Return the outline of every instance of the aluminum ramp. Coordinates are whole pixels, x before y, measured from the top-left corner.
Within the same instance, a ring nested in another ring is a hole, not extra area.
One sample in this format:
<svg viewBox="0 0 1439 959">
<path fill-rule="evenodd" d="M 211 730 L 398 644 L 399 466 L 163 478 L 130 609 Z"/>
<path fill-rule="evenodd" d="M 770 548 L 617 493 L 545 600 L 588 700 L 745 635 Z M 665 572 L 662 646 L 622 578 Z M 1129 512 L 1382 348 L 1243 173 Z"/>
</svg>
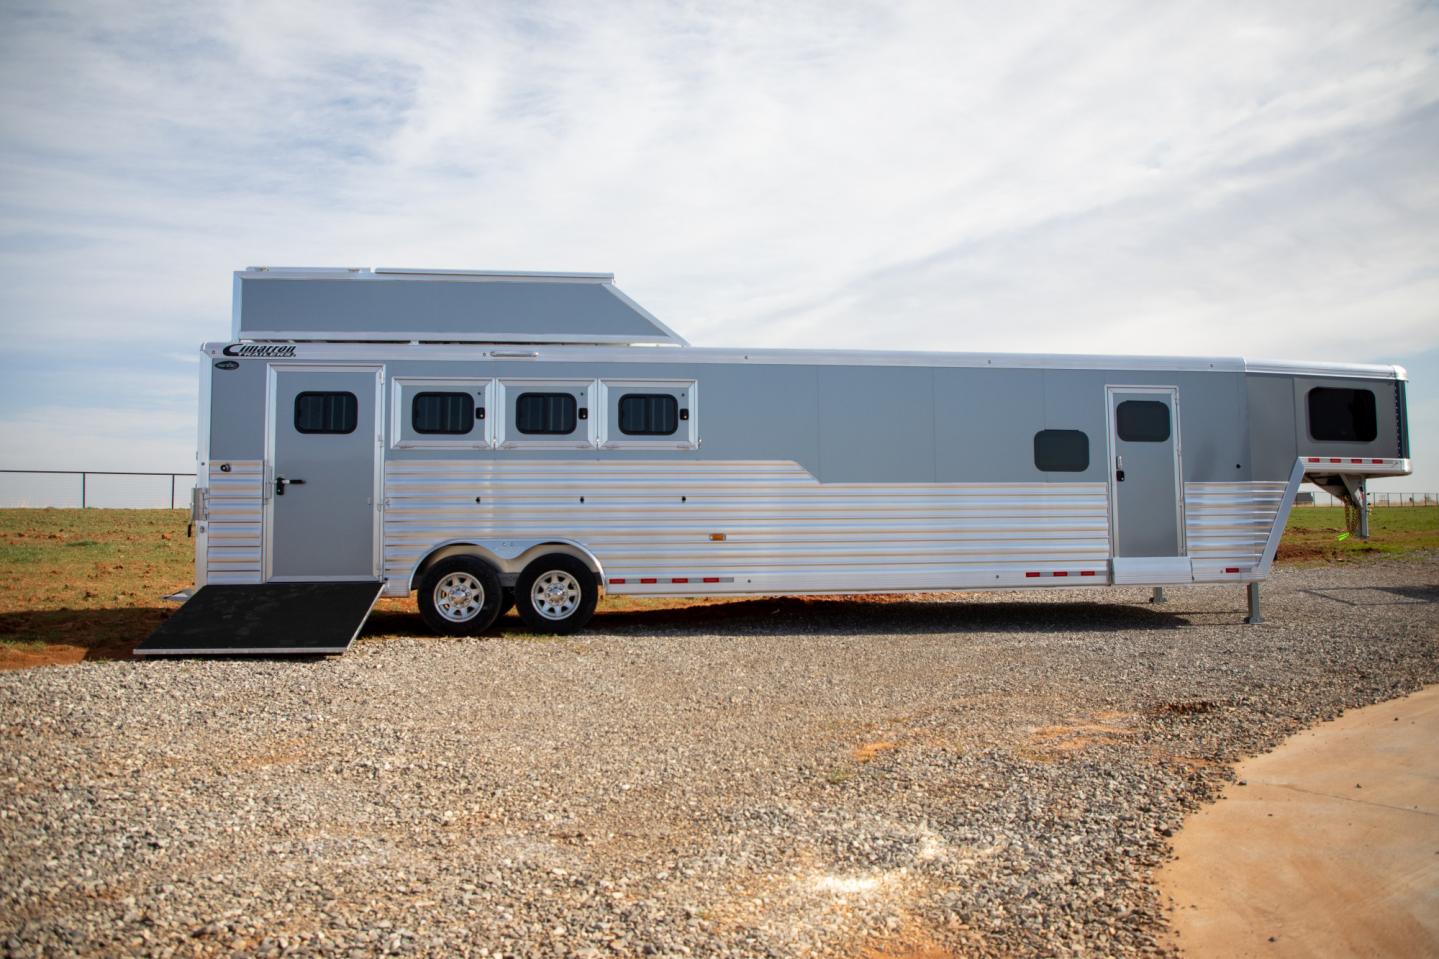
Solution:
<svg viewBox="0 0 1439 959">
<path fill-rule="evenodd" d="M 208 585 L 202 588 L 134 650 L 136 656 L 259 655 L 321 655 L 345 653 L 358 634 L 384 585 L 377 581 L 350 582 L 290 582 L 236 585 Z"/>
</svg>

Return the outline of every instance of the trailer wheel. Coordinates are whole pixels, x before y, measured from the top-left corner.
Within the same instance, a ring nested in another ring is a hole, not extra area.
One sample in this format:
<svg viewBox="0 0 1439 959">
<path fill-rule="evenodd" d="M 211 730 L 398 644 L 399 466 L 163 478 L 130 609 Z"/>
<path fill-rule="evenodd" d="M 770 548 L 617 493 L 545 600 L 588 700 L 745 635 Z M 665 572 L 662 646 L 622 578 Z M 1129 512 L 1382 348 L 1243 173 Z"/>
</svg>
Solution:
<svg viewBox="0 0 1439 959">
<path fill-rule="evenodd" d="M 592 616 L 597 600 L 598 586 L 594 574 L 584 563 L 572 556 L 556 553 L 542 556 L 526 566 L 517 579 L 515 590 L 516 605 L 522 619 L 533 630 L 554 633 L 572 633 L 582 628 Z"/>
<path fill-rule="evenodd" d="M 497 572 L 487 562 L 472 556 L 453 556 L 438 562 L 425 573 L 418 592 L 418 605 L 423 619 L 431 630 L 442 635 L 477 635 L 490 627 L 499 615 L 503 593 Z"/>
</svg>

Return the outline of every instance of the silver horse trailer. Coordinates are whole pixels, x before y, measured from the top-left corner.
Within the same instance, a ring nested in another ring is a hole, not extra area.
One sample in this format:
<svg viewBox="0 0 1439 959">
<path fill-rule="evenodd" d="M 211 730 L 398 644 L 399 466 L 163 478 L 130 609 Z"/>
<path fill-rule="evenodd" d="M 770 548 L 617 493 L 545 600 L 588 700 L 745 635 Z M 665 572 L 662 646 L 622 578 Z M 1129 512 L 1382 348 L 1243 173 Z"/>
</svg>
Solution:
<svg viewBox="0 0 1439 959">
<path fill-rule="evenodd" d="M 254 268 L 235 273 L 232 338 L 203 346 L 196 502 L 196 594 L 138 651 L 142 653 L 335 652 L 348 648 L 377 597 L 416 594 L 426 624 L 444 634 L 480 634 L 513 603 L 532 629 L 565 633 L 584 626 L 602 593 L 694 596 L 1224 583 L 1250 585 L 1251 617 L 1300 482 L 1309 479 L 1364 509 L 1365 479 L 1409 473 L 1404 370 L 1391 366 L 1253 361 L 1237 358 L 696 349 L 619 291 L 608 274 Z"/>
</svg>

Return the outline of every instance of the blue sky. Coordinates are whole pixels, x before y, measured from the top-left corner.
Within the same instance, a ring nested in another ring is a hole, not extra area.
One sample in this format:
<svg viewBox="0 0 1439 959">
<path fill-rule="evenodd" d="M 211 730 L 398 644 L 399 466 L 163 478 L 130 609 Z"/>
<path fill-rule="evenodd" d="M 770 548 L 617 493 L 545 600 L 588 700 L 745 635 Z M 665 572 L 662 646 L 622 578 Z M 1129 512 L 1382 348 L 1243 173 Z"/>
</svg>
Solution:
<svg viewBox="0 0 1439 959">
<path fill-rule="evenodd" d="M 1439 172 L 1439 7 L 1416 3 L 781 4 L 535 3 L 5 3 L 0 13 L 0 307 L 7 345 L 0 362 L 1 466 L 184 470 L 193 464 L 197 344 L 229 333 L 230 271 L 249 264 L 613 270 L 626 291 L 697 344 L 1075 352 L 1172 352 L 1401 363 L 1409 367 L 1416 476 L 1375 487 L 1439 490 Z"/>
</svg>

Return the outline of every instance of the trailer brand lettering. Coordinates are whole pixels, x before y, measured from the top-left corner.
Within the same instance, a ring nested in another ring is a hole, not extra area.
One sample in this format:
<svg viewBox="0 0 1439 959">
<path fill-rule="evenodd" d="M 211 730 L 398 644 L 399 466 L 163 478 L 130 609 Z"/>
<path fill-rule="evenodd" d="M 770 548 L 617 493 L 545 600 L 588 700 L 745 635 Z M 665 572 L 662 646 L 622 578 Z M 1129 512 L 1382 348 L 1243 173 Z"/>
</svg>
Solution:
<svg viewBox="0 0 1439 959">
<path fill-rule="evenodd" d="M 239 363 L 234 360 L 225 360 L 214 363 L 214 368 L 222 370 L 234 370 L 239 368 Z"/>
<path fill-rule="evenodd" d="M 295 356 L 295 346 L 288 345 L 236 344 L 232 344 L 225 347 L 222 351 L 224 355 L 257 358 L 286 358 Z"/>
</svg>

